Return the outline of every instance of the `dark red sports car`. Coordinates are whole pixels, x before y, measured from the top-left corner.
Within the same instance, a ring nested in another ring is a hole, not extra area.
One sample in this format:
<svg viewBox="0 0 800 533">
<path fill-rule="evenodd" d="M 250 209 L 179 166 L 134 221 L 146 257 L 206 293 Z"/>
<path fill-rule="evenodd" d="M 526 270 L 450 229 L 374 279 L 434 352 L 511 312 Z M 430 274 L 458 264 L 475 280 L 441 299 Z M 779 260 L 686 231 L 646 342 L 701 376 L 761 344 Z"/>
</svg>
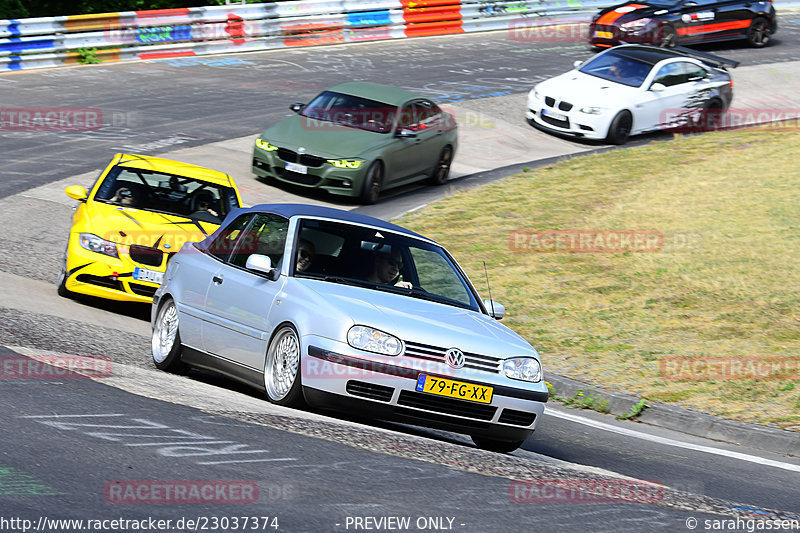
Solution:
<svg viewBox="0 0 800 533">
<path fill-rule="evenodd" d="M 648 0 L 641 2 L 630 2 L 603 9 L 592 19 L 589 36 L 590 43 L 597 47 L 608 47 L 623 43 L 642 44 L 653 44 L 666 47 L 704 42 L 734 39 L 747 39 L 751 46 L 764 47 L 777 29 L 776 13 L 772 1 L 724 0 Z"/>
</svg>

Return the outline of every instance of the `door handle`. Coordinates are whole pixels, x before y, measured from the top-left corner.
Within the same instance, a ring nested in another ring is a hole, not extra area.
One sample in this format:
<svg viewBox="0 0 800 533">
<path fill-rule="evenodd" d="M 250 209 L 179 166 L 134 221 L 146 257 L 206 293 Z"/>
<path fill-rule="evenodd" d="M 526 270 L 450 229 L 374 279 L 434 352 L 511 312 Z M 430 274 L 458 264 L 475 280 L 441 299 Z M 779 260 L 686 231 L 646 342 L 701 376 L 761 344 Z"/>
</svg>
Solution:
<svg viewBox="0 0 800 533">
<path fill-rule="evenodd" d="M 213 283 L 218 285 L 223 283 L 223 278 L 222 276 L 214 275 L 212 279 Z"/>
</svg>

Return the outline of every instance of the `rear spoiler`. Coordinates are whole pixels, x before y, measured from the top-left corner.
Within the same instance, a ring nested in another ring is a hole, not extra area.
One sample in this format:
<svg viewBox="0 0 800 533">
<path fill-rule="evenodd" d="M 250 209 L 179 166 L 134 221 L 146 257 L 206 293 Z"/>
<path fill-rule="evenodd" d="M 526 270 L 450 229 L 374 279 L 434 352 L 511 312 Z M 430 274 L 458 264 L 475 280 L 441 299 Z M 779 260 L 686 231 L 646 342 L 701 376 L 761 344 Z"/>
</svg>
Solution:
<svg viewBox="0 0 800 533">
<path fill-rule="evenodd" d="M 715 67 L 725 68 L 726 67 L 736 68 L 741 62 L 724 58 L 711 54 L 684 47 L 676 46 L 673 49 L 689 56 L 702 60 L 702 61 Z"/>
</svg>

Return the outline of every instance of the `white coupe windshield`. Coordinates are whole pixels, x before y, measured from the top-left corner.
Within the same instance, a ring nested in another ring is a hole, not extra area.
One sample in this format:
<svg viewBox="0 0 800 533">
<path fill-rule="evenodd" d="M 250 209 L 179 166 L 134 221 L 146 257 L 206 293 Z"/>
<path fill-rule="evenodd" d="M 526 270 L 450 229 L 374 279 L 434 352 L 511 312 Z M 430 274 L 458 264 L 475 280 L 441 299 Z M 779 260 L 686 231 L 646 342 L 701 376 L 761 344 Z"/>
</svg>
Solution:
<svg viewBox="0 0 800 533">
<path fill-rule="evenodd" d="M 601 78 L 610 81 L 633 87 L 639 87 L 643 84 L 651 69 L 651 66 L 645 63 L 617 53 L 612 50 L 597 56 L 583 65 L 579 69 L 580 72 Z"/>
</svg>

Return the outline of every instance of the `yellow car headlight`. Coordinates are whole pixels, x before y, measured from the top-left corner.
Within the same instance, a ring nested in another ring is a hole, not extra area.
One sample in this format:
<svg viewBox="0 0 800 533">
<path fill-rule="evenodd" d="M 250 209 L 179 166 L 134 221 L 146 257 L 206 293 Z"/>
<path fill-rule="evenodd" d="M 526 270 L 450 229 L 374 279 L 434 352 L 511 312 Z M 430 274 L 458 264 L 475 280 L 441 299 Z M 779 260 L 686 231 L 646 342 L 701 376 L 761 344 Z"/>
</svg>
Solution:
<svg viewBox="0 0 800 533">
<path fill-rule="evenodd" d="M 272 151 L 279 150 L 277 146 L 273 145 L 266 141 L 260 138 L 258 138 L 255 142 L 256 146 L 261 149 L 267 151 Z"/>
<path fill-rule="evenodd" d="M 337 160 L 332 159 L 326 161 L 338 168 L 357 169 L 361 167 L 364 162 L 363 160 L 351 159 L 339 159 Z"/>
</svg>

